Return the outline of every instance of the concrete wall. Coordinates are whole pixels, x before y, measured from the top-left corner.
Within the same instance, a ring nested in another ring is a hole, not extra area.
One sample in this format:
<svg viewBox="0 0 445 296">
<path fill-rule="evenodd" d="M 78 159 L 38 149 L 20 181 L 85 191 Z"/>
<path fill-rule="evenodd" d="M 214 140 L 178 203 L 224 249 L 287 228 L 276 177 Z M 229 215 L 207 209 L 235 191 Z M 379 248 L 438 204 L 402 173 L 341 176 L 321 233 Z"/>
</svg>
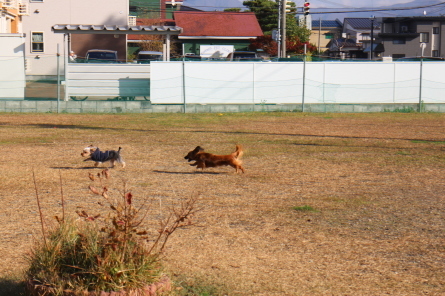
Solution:
<svg viewBox="0 0 445 296">
<path fill-rule="evenodd" d="M 148 101 L 59 101 L 12 101 L 0 100 L 0 112 L 59 113 L 184 113 L 216 113 L 257 112 L 302 112 L 302 104 L 216 104 L 208 105 L 194 104 L 186 105 L 184 111 L 184 105 L 174 104 L 163 104 L 155 105 Z M 321 113 L 332 112 L 350 113 L 371 112 L 416 112 L 420 110 L 423 112 L 434 112 L 445 113 L 445 104 L 423 104 L 420 106 L 417 104 L 331 104 L 304 104 L 304 112 L 317 112 Z"/>
</svg>

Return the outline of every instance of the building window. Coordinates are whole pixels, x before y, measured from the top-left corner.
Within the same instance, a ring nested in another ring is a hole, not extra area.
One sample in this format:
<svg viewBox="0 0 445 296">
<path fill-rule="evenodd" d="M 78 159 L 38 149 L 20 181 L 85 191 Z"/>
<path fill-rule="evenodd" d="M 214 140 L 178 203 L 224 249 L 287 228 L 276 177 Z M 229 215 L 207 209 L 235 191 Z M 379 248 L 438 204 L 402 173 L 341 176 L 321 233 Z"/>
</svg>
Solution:
<svg viewBox="0 0 445 296">
<path fill-rule="evenodd" d="M 30 0 L 30 2 L 43 2 L 43 0 Z"/>
<path fill-rule="evenodd" d="M 166 4 L 165 15 L 166 19 L 173 19 L 173 12 L 175 9 L 172 4 Z"/>
<path fill-rule="evenodd" d="M 32 32 L 31 35 L 31 44 L 32 42 L 31 48 L 31 52 L 43 52 L 44 50 L 43 36 L 43 32 Z"/>
<path fill-rule="evenodd" d="M 420 33 L 420 42 L 424 43 L 428 43 L 429 41 L 429 33 Z"/>
<path fill-rule="evenodd" d="M 406 42 L 405 38 L 394 38 L 393 40 L 393 44 L 405 44 Z"/>
<path fill-rule="evenodd" d="M 371 40 L 370 34 L 368 33 L 362 33 L 361 36 L 361 40 L 363 41 L 367 41 Z"/>
<path fill-rule="evenodd" d="M 439 34 L 440 33 L 439 28 L 440 27 L 433 27 L 433 34 Z"/>
<path fill-rule="evenodd" d="M 432 52 L 432 56 L 435 57 L 439 57 L 439 51 L 437 50 L 433 50 Z"/>
<path fill-rule="evenodd" d="M 332 33 L 326 33 L 325 35 L 325 39 L 333 39 L 334 38 L 334 34 Z"/>
</svg>

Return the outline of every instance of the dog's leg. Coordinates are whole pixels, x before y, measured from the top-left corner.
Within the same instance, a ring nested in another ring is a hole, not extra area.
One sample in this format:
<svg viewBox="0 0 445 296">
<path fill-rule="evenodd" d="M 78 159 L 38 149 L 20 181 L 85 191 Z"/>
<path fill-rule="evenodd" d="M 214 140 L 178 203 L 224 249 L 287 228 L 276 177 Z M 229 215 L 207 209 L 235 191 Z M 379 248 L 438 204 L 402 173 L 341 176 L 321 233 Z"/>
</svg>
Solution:
<svg viewBox="0 0 445 296">
<path fill-rule="evenodd" d="M 240 165 L 239 165 L 233 164 L 235 165 L 230 165 L 234 168 L 235 168 L 237 174 L 239 169 L 240 170 L 242 171 L 243 174 L 244 172 L 244 168 Z"/>
<path fill-rule="evenodd" d="M 126 164 L 126 163 L 122 161 L 121 165 L 122 163 L 122 168 L 125 168 Z"/>
<path fill-rule="evenodd" d="M 110 168 L 114 168 L 115 164 L 115 160 L 110 160 L 110 166 L 111 164 Z"/>
</svg>

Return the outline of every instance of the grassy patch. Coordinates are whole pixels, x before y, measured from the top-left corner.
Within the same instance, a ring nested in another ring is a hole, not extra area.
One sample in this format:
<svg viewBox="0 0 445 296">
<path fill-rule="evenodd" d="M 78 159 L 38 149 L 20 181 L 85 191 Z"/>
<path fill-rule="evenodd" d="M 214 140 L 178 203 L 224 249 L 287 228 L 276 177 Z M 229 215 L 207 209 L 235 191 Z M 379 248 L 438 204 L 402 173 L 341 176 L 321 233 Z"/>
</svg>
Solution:
<svg viewBox="0 0 445 296">
<path fill-rule="evenodd" d="M 445 141 L 438 141 L 430 140 L 432 141 L 422 140 L 411 140 L 412 143 L 416 143 L 429 144 L 441 144 L 441 145 L 445 144 Z"/>
<path fill-rule="evenodd" d="M 320 211 L 316 209 L 311 206 L 307 205 L 303 205 L 305 206 L 296 206 L 292 208 L 293 210 L 301 212 L 318 212 Z"/>
<path fill-rule="evenodd" d="M 230 295 L 226 287 L 222 285 L 217 285 L 209 282 L 205 279 L 199 278 L 188 278 L 184 276 L 177 276 L 173 278 L 173 279 L 177 287 L 175 295 L 180 296 L 201 296 L 224 295 Z"/>
</svg>

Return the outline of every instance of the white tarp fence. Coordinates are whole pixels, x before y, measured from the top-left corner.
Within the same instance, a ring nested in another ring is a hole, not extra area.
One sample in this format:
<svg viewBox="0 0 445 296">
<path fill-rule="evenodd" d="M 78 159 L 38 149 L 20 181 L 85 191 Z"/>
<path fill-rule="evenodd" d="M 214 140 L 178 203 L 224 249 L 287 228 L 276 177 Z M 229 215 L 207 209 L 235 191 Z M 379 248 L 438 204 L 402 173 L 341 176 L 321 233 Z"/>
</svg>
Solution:
<svg viewBox="0 0 445 296">
<path fill-rule="evenodd" d="M 304 62 L 152 62 L 151 67 L 151 102 L 155 104 L 296 104 L 302 103 L 304 96 L 304 103 L 349 103 L 354 104 L 419 103 L 420 99 L 424 103 L 445 103 L 445 74 L 445 62 L 423 62 L 422 67 L 420 62 L 395 62 L 391 63 L 363 62 L 307 62 L 304 67 Z M 422 68 L 422 88 L 421 97 L 419 96 L 420 78 Z"/>
</svg>

